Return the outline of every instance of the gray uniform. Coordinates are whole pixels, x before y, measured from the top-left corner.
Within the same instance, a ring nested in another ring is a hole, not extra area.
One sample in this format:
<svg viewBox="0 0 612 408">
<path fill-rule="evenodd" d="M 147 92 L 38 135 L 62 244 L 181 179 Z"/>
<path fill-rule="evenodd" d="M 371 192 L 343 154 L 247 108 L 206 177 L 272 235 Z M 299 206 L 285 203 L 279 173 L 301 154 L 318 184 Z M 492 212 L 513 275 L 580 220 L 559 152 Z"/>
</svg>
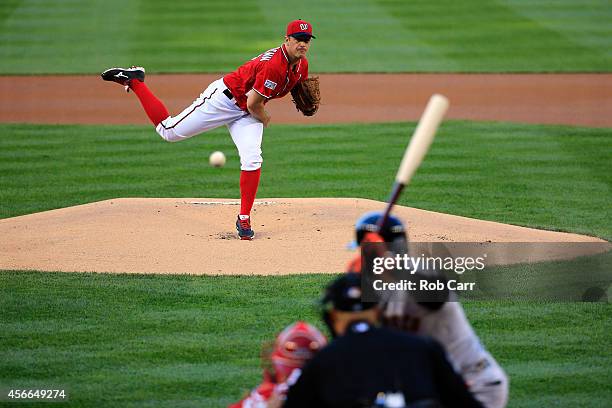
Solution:
<svg viewBox="0 0 612 408">
<path fill-rule="evenodd" d="M 431 336 L 442 344 L 448 355 L 449 360 L 457 372 L 462 375 L 473 395 L 487 408 L 504 408 L 507 403 L 509 386 L 507 377 L 503 370 L 491 355 L 485 349 L 467 319 L 461 305 L 458 301 L 445 302 L 438 310 L 431 310 L 403 296 L 403 299 L 394 299 L 384 304 L 384 318 L 397 321 L 401 320 L 419 334 Z"/>
</svg>

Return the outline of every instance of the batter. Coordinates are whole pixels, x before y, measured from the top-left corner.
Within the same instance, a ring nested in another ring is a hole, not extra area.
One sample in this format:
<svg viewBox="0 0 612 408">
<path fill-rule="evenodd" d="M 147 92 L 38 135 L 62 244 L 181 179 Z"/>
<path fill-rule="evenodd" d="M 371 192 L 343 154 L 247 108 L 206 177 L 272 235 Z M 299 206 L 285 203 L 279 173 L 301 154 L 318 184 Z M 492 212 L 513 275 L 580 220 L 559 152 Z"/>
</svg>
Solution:
<svg viewBox="0 0 612 408">
<path fill-rule="evenodd" d="M 459 301 L 454 293 L 449 294 L 447 300 L 436 302 L 419 302 L 406 291 L 395 291 L 392 298 L 380 300 L 385 325 L 422 335 L 431 336 L 443 345 L 449 360 L 455 369 L 464 379 L 471 393 L 487 408 L 504 408 L 507 403 L 509 388 L 508 378 L 503 369 L 485 348 L 469 322 Z M 376 224 L 382 216 L 382 212 L 371 212 L 363 215 L 356 223 L 356 243 L 360 245 L 367 243 L 386 243 L 385 248 L 393 253 L 407 253 L 407 239 L 405 227 L 397 217 L 391 215 L 387 223 L 380 228 Z M 368 265 L 362 265 L 361 253 L 350 262 L 347 272 L 361 273 Z"/>
</svg>

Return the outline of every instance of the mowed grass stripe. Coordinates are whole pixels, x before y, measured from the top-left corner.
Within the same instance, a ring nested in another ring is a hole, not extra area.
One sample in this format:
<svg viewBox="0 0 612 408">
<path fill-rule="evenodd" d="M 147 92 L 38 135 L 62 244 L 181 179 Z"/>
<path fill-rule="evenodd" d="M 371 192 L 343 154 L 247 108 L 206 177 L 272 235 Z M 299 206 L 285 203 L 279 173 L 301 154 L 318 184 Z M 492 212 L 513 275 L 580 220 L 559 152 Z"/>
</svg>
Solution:
<svg viewBox="0 0 612 408">
<path fill-rule="evenodd" d="M 612 352 L 607 348 L 603 351 L 600 346 L 608 341 L 608 334 L 612 328 L 612 309 L 608 304 L 507 302 L 479 302 L 465 304 L 466 313 L 482 341 L 503 366 L 511 380 L 510 407 L 566 406 L 578 402 L 578 406 L 600 407 L 610 396 L 609 386 L 610 374 L 606 367 L 612 359 Z"/>
<path fill-rule="evenodd" d="M 0 321 L 3 331 L 0 343 L 0 383 L 6 386 L 23 386 L 54 380 L 70 386 L 72 403 L 82 406 L 100 406 L 101 402 L 124 405 L 128 403 L 157 406 L 168 406 L 170 401 L 210 401 L 206 406 L 225 406 L 249 388 L 259 377 L 259 350 L 262 342 L 271 338 L 278 329 L 296 319 L 316 320 L 313 300 L 328 276 L 279 277 L 273 281 L 264 277 L 234 277 L 202 279 L 185 276 L 119 276 L 88 274 L 26 274 L 3 272 L 0 276 L 0 306 L 3 311 Z"/>
<path fill-rule="evenodd" d="M 112 0 L 79 2 L 80 1 L 59 1 L 21 0 L 0 27 L 0 73 L 88 73 L 102 71 L 108 64 L 113 65 L 113 61 L 126 61 L 134 34 L 133 28 L 137 11 L 137 2 Z"/>
<path fill-rule="evenodd" d="M 242 0 L 227 2 L 206 2 L 191 0 L 172 3 L 160 1 L 140 2 L 135 29 L 135 35 L 130 42 L 131 51 L 130 60 L 119 61 L 114 64 L 132 65 L 134 61 L 157 72 L 224 72 L 233 70 L 240 65 L 268 49 L 278 46 L 283 40 L 285 22 L 279 26 L 264 25 L 266 11 L 259 8 L 257 2 Z"/>
<path fill-rule="evenodd" d="M 404 205 L 489 220 L 590 234 L 606 238 L 612 237 L 610 218 L 612 140 L 608 129 L 450 121 L 443 124 L 429 154 L 400 202 Z M 224 128 L 180 143 L 164 143 L 150 127 L 101 127 L 77 126 L 0 125 L 2 136 L 0 140 L 0 216 L 7 217 L 116 197 L 238 197 L 239 159 L 232 142 Z M 358 197 L 385 200 L 399 163 L 414 127 L 414 122 L 370 125 L 274 126 L 267 130 L 264 141 L 264 162 L 259 197 Z M 208 166 L 208 155 L 215 150 L 224 150 L 229 160 L 225 168 L 215 169 Z"/>
<path fill-rule="evenodd" d="M 519 0 L 455 2 L 448 0 L 434 2 L 389 0 L 335 1 L 314 0 L 281 8 L 274 0 L 238 0 L 231 2 L 187 0 L 171 3 L 160 0 L 142 2 L 110 0 L 102 1 L 23 0 L 4 2 L 0 6 L 0 74 L 97 73 L 110 66 L 144 65 L 151 72 L 227 72 L 262 52 L 282 43 L 287 22 L 299 17 L 312 21 L 317 36 L 310 54 L 312 72 L 609 72 L 612 65 L 612 30 L 609 23 L 612 13 L 608 0 L 527 2 Z"/>
<path fill-rule="evenodd" d="M 493 71 L 505 70 L 518 72 L 529 71 L 536 65 L 543 71 L 548 71 L 547 66 L 560 68 L 570 60 L 576 71 L 607 71 L 611 61 L 606 50 L 585 46 L 573 40 L 573 35 L 569 35 L 562 24 L 546 24 L 549 18 L 560 10 L 570 13 L 574 21 L 585 28 L 584 38 L 599 37 L 599 32 L 589 31 L 589 26 L 597 20 L 594 14 L 584 14 L 578 2 L 554 4 L 547 2 L 534 9 L 528 2 L 498 2 L 482 0 L 466 2 L 446 1 L 430 2 L 419 0 L 408 3 L 396 0 L 378 0 L 380 4 L 401 22 L 408 35 L 419 39 L 441 55 L 458 63 L 462 70 L 480 72 L 484 66 Z M 609 13 L 603 1 L 593 5 Z M 522 14 L 523 9 L 529 10 Z"/>
<path fill-rule="evenodd" d="M 505 5 L 512 7 L 518 13 L 528 18 L 539 22 L 539 24 L 557 32 L 564 36 L 566 40 L 605 55 L 608 59 L 612 57 L 612 48 L 607 45 L 609 39 L 612 35 L 612 28 L 609 23 L 612 19 L 612 8 L 609 1 L 595 0 L 586 0 L 578 3 L 574 0 L 562 0 L 535 2 L 530 2 L 522 0 L 504 0 Z M 579 3 L 580 7 L 576 7 Z"/>
</svg>

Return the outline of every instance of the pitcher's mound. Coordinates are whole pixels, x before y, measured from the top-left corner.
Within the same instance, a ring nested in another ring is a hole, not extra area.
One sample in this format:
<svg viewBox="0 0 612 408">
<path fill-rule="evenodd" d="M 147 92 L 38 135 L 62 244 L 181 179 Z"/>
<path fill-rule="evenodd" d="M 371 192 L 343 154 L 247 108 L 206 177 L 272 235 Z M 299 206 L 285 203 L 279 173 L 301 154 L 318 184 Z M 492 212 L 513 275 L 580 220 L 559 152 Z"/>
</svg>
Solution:
<svg viewBox="0 0 612 408">
<path fill-rule="evenodd" d="M 225 199 L 123 198 L 0 220 L 0 269 L 55 271 L 84 271 L 130 273 L 244 274 L 336 273 L 343 271 L 352 254 L 345 247 L 353 238 L 354 221 L 365 211 L 384 209 L 384 203 L 365 199 L 339 198 L 310 198 L 306 199 L 274 198 L 256 201 L 252 215 L 252 226 L 256 233 L 254 241 L 239 241 L 234 226 L 239 207 L 238 201 Z M 593 238 L 579 235 L 544 231 L 397 206 L 393 213 L 407 223 L 412 241 L 487 242 L 606 242 Z"/>
</svg>

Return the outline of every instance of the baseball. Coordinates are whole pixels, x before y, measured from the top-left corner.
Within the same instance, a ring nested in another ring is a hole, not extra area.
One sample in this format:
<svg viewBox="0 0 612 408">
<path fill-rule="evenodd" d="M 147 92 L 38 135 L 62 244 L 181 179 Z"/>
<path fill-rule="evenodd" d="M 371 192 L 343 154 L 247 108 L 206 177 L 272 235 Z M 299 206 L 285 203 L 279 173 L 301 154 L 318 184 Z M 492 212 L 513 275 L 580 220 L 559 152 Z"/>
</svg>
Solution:
<svg viewBox="0 0 612 408">
<path fill-rule="evenodd" d="M 223 167 L 226 162 L 226 158 L 223 152 L 219 151 L 215 151 L 210 155 L 209 160 L 210 165 L 214 167 Z"/>
</svg>

